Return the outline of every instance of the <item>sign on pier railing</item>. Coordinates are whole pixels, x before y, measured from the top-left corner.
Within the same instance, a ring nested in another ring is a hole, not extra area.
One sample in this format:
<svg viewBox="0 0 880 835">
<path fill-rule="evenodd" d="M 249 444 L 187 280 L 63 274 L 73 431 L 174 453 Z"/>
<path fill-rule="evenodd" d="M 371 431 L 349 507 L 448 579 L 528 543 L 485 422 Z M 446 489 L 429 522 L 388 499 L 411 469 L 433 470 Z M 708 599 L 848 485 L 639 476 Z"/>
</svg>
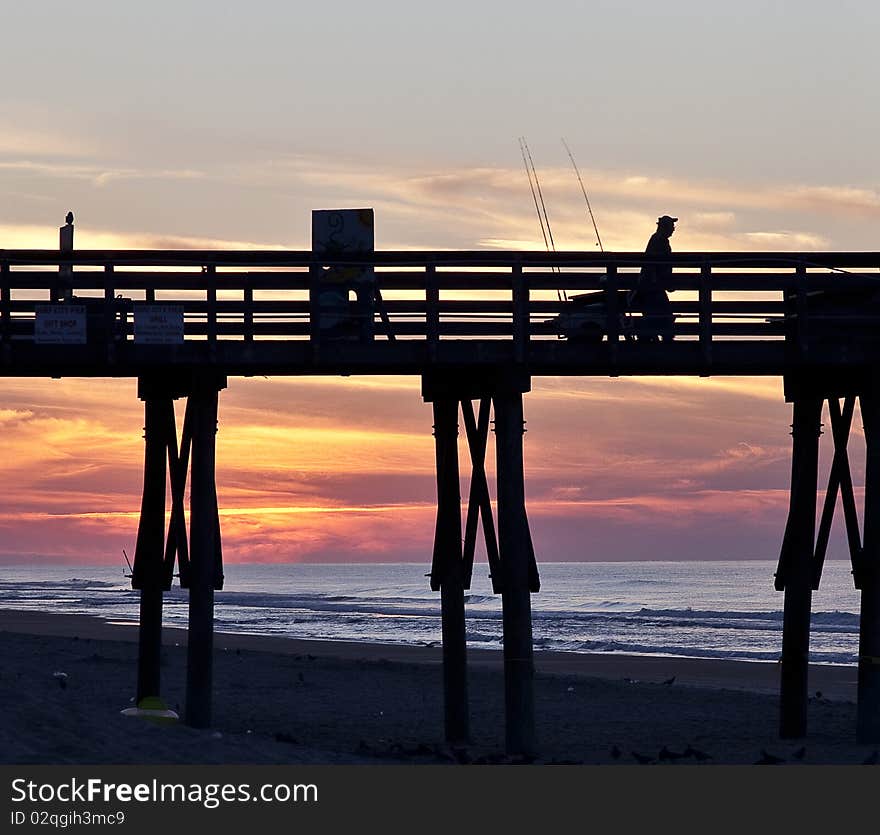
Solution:
<svg viewBox="0 0 880 835">
<path fill-rule="evenodd" d="M 84 305 L 66 304 L 55 305 L 37 305 L 35 309 L 34 342 L 38 344 L 56 344 L 61 345 L 86 344 L 87 338 L 86 309 Z"/>
<path fill-rule="evenodd" d="M 182 344 L 184 340 L 184 310 L 182 305 L 134 304 L 134 342 L 140 344 L 158 344 L 165 345 Z"/>
</svg>

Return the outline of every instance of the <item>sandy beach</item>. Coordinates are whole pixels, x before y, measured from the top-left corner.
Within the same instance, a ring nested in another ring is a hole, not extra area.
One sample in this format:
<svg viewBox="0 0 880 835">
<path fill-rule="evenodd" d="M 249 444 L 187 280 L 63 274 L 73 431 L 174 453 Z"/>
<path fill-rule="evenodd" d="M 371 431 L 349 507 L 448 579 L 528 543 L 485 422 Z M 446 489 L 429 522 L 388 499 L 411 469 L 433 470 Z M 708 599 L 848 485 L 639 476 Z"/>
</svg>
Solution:
<svg viewBox="0 0 880 835">
<path fill-rule="evenodd" d="M 468 746 L 449 750 L 443 740 L 442 682 L 439 646 L 404 646 L 298 640 L 222 633 L 215 636 L 214 721 L 210 731 L 154 724 L 119 714 L 132 705 L 136 678 L 136 626 L 103 622 L 95 617 L 0 610 L 0 761 L 7 763 L 484 763 L 505 762 L 502 663 L 500 651 L 478 650 L 468 652 L 472 740 Z M 776 664 L 675 658 L 536 652 L 536 727 L 540 764 L 565 763 L 637 765 L 641 756 L 654 765 L 755 764 L 768 753 L 788 764 L 863 764 L 880 748 L 855 742 L 855 667 L 814 666 L 811 670 L 808 736 L 802 740 L 778 739 L 778 668 Z M 183 710 L 187 639 L 184 630 L 165 629 L 161 694 L 170 708 Z"/>
</svg>

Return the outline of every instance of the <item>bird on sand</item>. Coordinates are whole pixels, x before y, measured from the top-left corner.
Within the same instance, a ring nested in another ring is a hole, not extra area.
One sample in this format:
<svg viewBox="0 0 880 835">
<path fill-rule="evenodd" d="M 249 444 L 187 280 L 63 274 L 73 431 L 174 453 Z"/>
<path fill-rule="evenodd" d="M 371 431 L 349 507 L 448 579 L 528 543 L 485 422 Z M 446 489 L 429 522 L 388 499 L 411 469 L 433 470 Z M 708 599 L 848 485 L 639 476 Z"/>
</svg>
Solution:
<svg viewBox="0 0 880 835">
<path fill-rule="evenodd" d="M 761 759 L 757 760 L 755 764 L 780 764 L 785 762 L 785 759 L 769 753 L 762 749 L 761 752 Z"/>
</svg>

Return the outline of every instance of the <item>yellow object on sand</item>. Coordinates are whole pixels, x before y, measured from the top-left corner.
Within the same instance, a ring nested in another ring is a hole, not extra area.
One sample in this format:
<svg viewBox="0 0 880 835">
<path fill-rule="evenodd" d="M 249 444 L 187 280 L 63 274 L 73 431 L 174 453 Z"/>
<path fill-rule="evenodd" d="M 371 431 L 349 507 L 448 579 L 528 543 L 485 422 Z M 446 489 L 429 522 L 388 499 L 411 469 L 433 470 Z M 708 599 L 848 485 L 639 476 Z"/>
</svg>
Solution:
<svg viewBox="0 0 880 835">
<path fill-rule="evenodd" d="M 137 707 L 124 708 L 120 713 L 124 716 L 131 716 L 145 719 L 156 724 L 164 725 L 176 723 L 179 719 L 178 713 L 168 708 L 166 704 L 158 697 L 146 697 L 139 702 Z"/>
</svg>

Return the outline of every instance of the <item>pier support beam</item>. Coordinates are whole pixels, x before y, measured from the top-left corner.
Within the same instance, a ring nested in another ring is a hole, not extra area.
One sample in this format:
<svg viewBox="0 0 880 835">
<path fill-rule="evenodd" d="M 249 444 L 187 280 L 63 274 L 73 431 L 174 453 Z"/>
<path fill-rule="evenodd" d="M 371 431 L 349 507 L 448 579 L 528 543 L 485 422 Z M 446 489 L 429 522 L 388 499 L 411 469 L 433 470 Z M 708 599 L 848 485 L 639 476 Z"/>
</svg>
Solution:
<svg viewBox="0 0 880 835">
<path fill-rule="evenodd" d="M 864 506 L 864 543 L 859 575 L 861 594 L 857 696 L 857 739 L 859 743 L 880 743 L 880 388 L 877 380 L 872 380 L 860 399 L 866 443 L 865 491 Z"/>
<path fill-rule="evenodd" d="M 817 486 L 819 441 L 823 400 L 817 397 L 803 396 L 794 399 L 792 431 L 792 471 L 789 515 L 776 586 L 784 588 L 784 599 L 780 699 L 780 737 L 785 738 L 800 738 L 807 734 L 808 668 Z"/>
<path fill-rule="evenodd" d="M 226 386 L 225 378 L 196 381 L 190 395 L 192 423 L 189 572 L 189 610 L 185 720 L 187 725 L 198 728 L 210 727 L 212 718 L 212 675 L 214 594 L 215 588 L 222 588 L 222 569 L 219 558 L 218 513 L 215 477 L 215 456 L 219 390 Z"/>
<path fill-rule="evenodd" d="M 534 672 L 530 588 L 530 578 L 533 556 L 525 505 L 523 446 L 524 423 L 522 391 L 506 387 L 494 394 L 497 470 L 499 551 L 503 575 L 502 605 L 503 609 L 506 725 L 506 746 L 508 754 L 530 756 L 536 753 L 534 722 Z"/>
<path fill-rule="evenodd" d="M 505 699 L 506 750 L 510 755 L 531 756 L 535 754 L 532 636 L 530 593 L 541 588 L 525 508 L 523 457 L 523 393 L 531 388 L 529 375 L 504 372 L 472 376 L 435 372 L 422 377 L 423 399 L 433 404 L 438 492 L 438 510 L 430 588 L 441 591 L 446 737 L 450 743 L 468 738 L 468 711 L 464 593 L 470 584 L 478 521 L 481 516 L 494 592 L 502 593 Z M 467 529 L 463 547 L 458 448 L 458 411 L 461 402 L 472 466 Z M 484 460 L 488 435 L 490 405 L 494 400 L 495 410 L 499 536 L 496 540 Z M 480 400 L 479 421 L 475 418 L 472 401 Z"/>
<path fill-rule="evenodd" d="M 469 739 L 469 715 L 466 660 L 466 639 L 462 553 L 461 503 L 459 473 L 458 440 L 458 400 L 444 397 L 433 401 L 434 428 L 438 503 L 432 571 L 432 588 L 439 587 L 441 595 L 445 737 L 448 743 L 463 743 Z"/>
<path fill-rule="evenodd" d="M 147 697 L 158 697 L 160 693 L 160 673 L 163 591 L 165 587 L 164 568 L 166 478 L 166 457 L 168 442 L 167 411 L 173 408 L 170 396 L 160 396 L 146 390 L 143 381 L 139 381 L 145 414 L 144 438 L 145 442 L 144 483 L 132 580 L 132 587 L 140 590 L 139 644 L 136 703 Z"/>
</svg>

